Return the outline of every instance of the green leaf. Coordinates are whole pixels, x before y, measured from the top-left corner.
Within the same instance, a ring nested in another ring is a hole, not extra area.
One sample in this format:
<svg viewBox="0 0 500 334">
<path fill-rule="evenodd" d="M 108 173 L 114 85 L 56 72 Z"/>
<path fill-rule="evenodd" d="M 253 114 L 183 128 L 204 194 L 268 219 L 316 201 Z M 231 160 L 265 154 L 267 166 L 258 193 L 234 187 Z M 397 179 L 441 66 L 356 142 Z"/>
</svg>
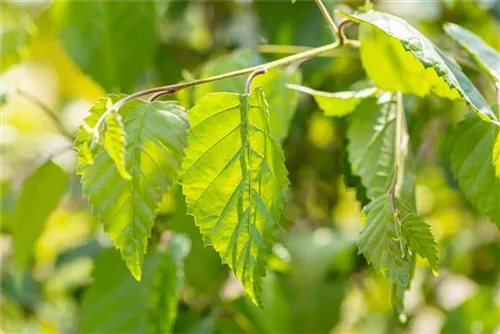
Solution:
<svg viewBox="0 0 500 334">
<path fill-rule="evenodd" d="M 445 23 L 444 28 L 445 32 L 457 42 L 462 47 L 468 52 L 480 67 L 484 71 L 496 82 L 500 82 L 500 54 L 494 49 L 487 44 L 478 36 L 472 32 L 458 25 L 451 23 Z"/>
<path fill-rule="evenodd" d="M 437 273 L 439 266 L 439 260 L 437 246 L 429 226 L 424 222 L 422 218 L 413 213 L 410 213 L 403 217 L 401 222 L 402 228 L 402 235 L 408 242 L 410 249 L 414 252 L 427 259 L 433 271 Z M 411 207 L 405 209 L 405 211 L 412 211 Z"/>
<path fill-rule="evenodd" d="M 124 129 L 120 114 L 112 110 L 108 115 L 105 120 L 104 144 L 104 148 L 115 163 L 119 173 L 124 179 L 129 180 L 131 179 L 131 175 L 127 171 L 125 165 L 125 150 L 126 142 Z M 106 105 L 106 110 L 111 110 L 112 106 L 112 102 L 109 98 Z"/>
<path fill-rule="evenodd" d="M 22 60 L 22 55 L 26 45 L 30 43 L 31 37 L 28 29 L 32 29 L 32 18 L 25 11 L 21 10 L 14 4 L 3 1 L 2 6 L 1 21 L 2 23 L 0 31 L 1 51 L 0 74 Z"/>
<path fill-rule="evenodd" d="M 257 65 L 262 63 L 262 58 L 256 53 L 250 49 L 239 49 L 231 53 L 217 57 L 205 63 L 200 71 L 199 76 L 200 78 L 204 78 L 229 72 Z M 246 76 L 238 76 L 215 81 L 201 85 L 195 87 L 194 96 L 194 100 L 196 101 L 205 96 L 212 93 L 219 92 L 241 93 L 245 91 L 246 80 Z"/>
<path fill-rule="evenodd" d="M 500 207 L 499 203 L 500 195 L 500 176 L 496 175 L 495 170 L 495 164 L 499 165 L 499 155 L 496 156 L 496 163 L 493 159 L 494 147 L 498 147 L 500 138 L 498 135 L 498 128 L 493 125 L 482 122 L 478 118 L 472 117 L 468 117 L 460 122 L 450 139 L 451 146 L 450 151 L 451 168 L 460 188 L 468 199 L 478 211 L 490 217 L 490 219 L 500 227 Z"/>
<path fill-rule="evenodd" d="M 85 124 L 80 128 L 75 141 L 75 147 L 78 151 L 78 173 L 82 175 L 83 194 L 89 198 L 93 211 L 100 219 L 117 248 L 121 250 L 122 255 L 134 277 L 140 280 L 142 262 L 158 205 L 167 189 L 175 178 L 183 156 L 183 150 L 187 143 L 187 133 L 188 123 L 183 109 L 171 101 L 149 103 L 141 100 L 131 101 L 119 110 L 126 134 L 125 165 L 133 179 L 127 180 L 121 176 L 114 161 L 103 147 L 97 146 L 93 163 L 89 164 L 87 159 L 89 144 L 92 140 L 92 130 L 100 116 L 107 110 L 108 96 L 97 101 L 90 110 L 91 115 L 85 120 Z M 114 95 L 109 97 L 115 102 L 122 97 Z"/>
<path fill-rule="evenodd" d="M 255 77 L 252 82 L 252 89 L 261 86 L 265 93 L 271 111 L 270 118 L 272 135 L 280 144 L 288 135 L 289 128 L 295 112 L 298 100 L 298 93 L 290 90 L 285 86 L 289 83 L 294 84 L 300 84 L 301 80 L 301 76 L 300 71 L 296 70 L 292 72 L 282 70 L 274 68 L 261 75 Z M 200 77 L 203 78 L 257 65 L 262 63 L 262 58 L 256 53 L 249 49 L 239 49 L 233 53 L 216 58 L 205 64 L 200 73 Z M 238 76 L 201 85 L 195 88 L 195 101 L 211 93 L 221 92 L 242 93 L 246 90 L 246 77 L 242 76 Z"/>
<path fill-rule="evenodd" d="M 274 68 L 261 75 L 255 77 L 252 82 L 252 89 L 261 86 L 265 93 L 266 99 L 272 112 L 270 114 L 270 120 L 271 132 L 274 138 L 278 143 L 282 143 L 288 135 L 290 126 L 296 110 L 298 99 L 298 93 L 287 88 L 287 84 L 298 84 L 302 81 L 300 71 L 296 70 L 292 72 L 284 71 Z"/>
<path fill-rule="evenodd" d="M 131 91 L 137 84 L 140 76 L 152 62 L 157 43 L 156 30 L 156 15 L 154 2 L 134 2 L 120 1 L 116 2 L 103 1 L 72 1 L 65 4 L 61 17 L 63 18 L 59 32 L 60 38 L 70 55 L 81 68 L 108 91 Z"/>
<path fill-rule="evenodd" d="M 159 251 L 146 256 L 144 266 L 144 277 L 139 283 L 131 277 L 116 251 L 111 249 L 104 250 L 97 258 L 95 263 L 93 283 L 84 295 L 81 312 L 80 333 L 170 333 L 176 316 L 179 296 L 179 289 L 183 282 L 183 260 L 189 250 L 189 242 L 185 237 L 175 236 L 169 243 L 166 251 Z"/>
<path fill-rule="evenodd" d="M 206 243 L 213 245 L 220 255 L 223 261 L 228 263 L 242 283 L 255 304 L 261 306 L 262 278 L 265 274 L 265 267 L 273 244 L 289 182 L 282 151 L 270 134 L 269 111 L 261 88 L 255 88 L 248 97 L 229 93 L 218 93 L 209 95 L 198 101 L 197 105 L 188 112 L 191 128 L 189 142 L 181 174 L 181 178 L 189 212 L 195 217 L 195 222 L 200 228 Z"/>
<path fill-rule="evenodd" d="M 349 159 L 353 173 L 360 176 L 362 184 L 366 187 L 368 198 L 374 199 L 388 192 L 394 176 L 396 121 L 396 105 L 389 94 L 385 94 L 378 99 L 364 99 L 351 117 L 351 123 L 347 132 Z M 413 202 L 414 197 L 415 177 L 410 153 L 409 137 L 405 126 L 402 130 L 401 156 L 398 184 L 397 193 L 401 197 Z"/>
<path fill-rule="evenodd" d="M 47 161 L 30 174 L 24 182 L 18 199 L 15 205 L 12 223 L 12 230 L 15 258 L 19 267 L 24 268 L 28 263 L 35 245 L 36 241 L 43 231 L 45 222 L 53 210 L 56 209 L 61 198 L 65 191 L 68 180 L 68 175 L 57 165 L 50 161 Z"/>
<path fill-rule="evenodd" d="M 352 113 L 363 99 L 373 97 L 378 92 L 377 88 L 370 88 L 357 91 L 348 91 L 332 93 L 314 90 L 307 87 L 296 85 L 288 85 L 289 88 L 308 94 L 313 96 L 320 109 L 323 110 L 326 116 L 334 116 L 341 117 Z"/>
<path fill-rule="evenodd" d="M 364 225 L 360 233 L 358 245 L 359 254 L 363 253 L 368 262 L 377 270 L 401 286 L 405 287 L 409 284 L 411 272 L 411 256 L 404 244 L 406 243 L 401 234 L 391 203 L 391 196 L 384 195 L 377 198 L 364 207 L 362 213 L 362 222 Z"/>
<path fill-rule="evenodd" d="M 339 14 L 353 21 L 360 23 L 359 39 L 361 43 L 360 52 L 363 65 L 368 74 L 378 87 L 391 92 L 399 91 L 422 96 L 432 93 L 445 98 L 453 99 L 462 98 L 482 119 L 499 124 L 498 120 L 483 97 L 457 65 L 427 38 L 415 28 L 399 17 L 372 10 L 364 12 L 357 12 L 350 14 L 338 11 Z"/>
</svg>

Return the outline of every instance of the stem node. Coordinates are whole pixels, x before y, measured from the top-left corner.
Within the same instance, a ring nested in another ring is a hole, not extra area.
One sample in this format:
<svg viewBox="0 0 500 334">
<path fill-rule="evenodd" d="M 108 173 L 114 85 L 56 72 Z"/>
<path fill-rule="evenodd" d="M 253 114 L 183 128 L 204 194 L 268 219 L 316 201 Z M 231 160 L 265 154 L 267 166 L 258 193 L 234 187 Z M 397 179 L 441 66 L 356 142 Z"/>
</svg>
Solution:
<svg viewBox="0 0 500 334">
<path fill-rule="evenodd" d="M 246 82 L 246 95 L 249 95 L 251 91 L 251 84 L 254 78 L 258 75 L 260 75 L 266 73 L 267 69 L 265 68 L 261 68 L 252 72 L 249 76 Z"/>
</svg>

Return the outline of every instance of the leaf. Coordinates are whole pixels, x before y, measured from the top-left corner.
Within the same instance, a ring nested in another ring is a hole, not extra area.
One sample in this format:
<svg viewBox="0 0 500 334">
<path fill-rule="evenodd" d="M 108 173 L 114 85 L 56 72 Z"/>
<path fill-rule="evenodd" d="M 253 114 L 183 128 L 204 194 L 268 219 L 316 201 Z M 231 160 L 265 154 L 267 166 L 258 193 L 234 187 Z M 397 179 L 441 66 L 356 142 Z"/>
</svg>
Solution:
<svg viewBox="0 0 500 334">
<path fill-rule="evenodd" d="M 61 16 L 63 19 L 59 31 L 59 35 L 69 54 L 81 68 L 108 91 L 130 91 L 137 85 L 140 76 L 152 62 L 157 43 L 156 30 L 156 16 L 154 2 L 122 2 L 95 1 L 75 2 L 65 3 Z"/>
<path fill-rule="evenodd" d="M 200 71 L 199 77 L 204 78 L 229 72 L 257 65 L 262 63 L 262 58 L 256 53 L 250 49 L 245 48 L 243 49 L 239 49 L 231 53 L 217 57 L 205 63 Z M 195 87 L 194 94 L 195 101 L 209 94 L 217 92 L 222 92 L 241 93 L 245 91 L 246 80 L 246 76 L 237 76 L 235 77 L 215 81 L 201 85 Z"/>
<path fill-rule="evenodd" d="M 358 244 L 358 254 L 363 253 L 368 262 L 377 270 L 401 286 L 405 287 L 409 284 L 411 271 L 411 256 L 405 248 L 405 242 L 399 230 L 397 224 L 389 195 L 382 195 L 371 202 L 363 208 L 361 220 L 364 225 L 360 233 Z"/>
<path fill-rule="evenodd" d="M 229 93 L 218 93 L 209 95 L 198 101 L 197 105 L 188 112 L 191 128 L 188 146 L 180 175 L 188 207 L 188 212 L 195 217 L 195 222 L 200 228 L 206 243 L 214 246 L 221 256 L 223 262 L 227 262 L 243 285 L 255 304 L 262 306 L 261 294 L 262 286 L 262 278 L 265 274 L 265 267 L 273 244 L 289 182 L 282 151 L 270 134 L 269 111 L 261 88 L 256 88 L 247 97 Z"/>
<path fill-rule="evenodd" d="M 175 211 L 165 219 L 167 229 L 176 233 L 181 233 L 189 236 L 191 243 L 191 250 L 185 260 L 185 269 L 186 281 L 194 292 L 204 295 L 217 296 L 221 286 L 228 276 L 228 270 L 227 266 L 223 266 L 217 252 L 210 246 L 205 246 L 202 237 L 198 228 L 195 224 L 193 217 L 187 214 L 187 208 L 185 202 L 185 198 L 182 193 L 180 185 L 170 189 L 175 192 Z"/>
<path fill-rule="evenodd" d="M 363 65 L 368 74 L 378 87 L 391 92 L 399 91 L 422 96 L 432 93 L 445 98 L 453 99 L 462 98 L 482 119 L 499 124 L 497 119 L 482 96 L 458 66 L 426 37 L 415 28 L 402 19 L 393 15 L 372 10 L 364 12 L 356 12 L 352 14 L 336 11 L 341 15 L 355 22 L 361 23 L 359 37 L 361 43 L 360 52 Z"/>
<path fill-rule="evenodd" d="M 378 100 L 370 99 L 362 101 L 351 117 L 351 123 L 347 131 L 349 159 L 353 173 L 360 176 L 362 184 L 366 187 L 368 198 L 374 199 L 388 192 L 394 176 L 395 142 L 396 128 L 395 124 L 396 114 L 396 106 L 390 95 L 383 95 Z M 400 168 L 397 192 L 399 196 L 413 202 L 415 182 L 414 170 L 410 153 L 409 136 L 405 127 L 402 131 L 401 155 Z"/>
<path fill-rule="evenodd" d="M 287 88 L 287 84 L 300 84 L 302 77 L 299 70 L 295 70 L 292 72 L 285 71 L 274 68 L 261 75 L 255 77 L 252 82 L 252 89 L 261 86 L 264 91 L 271 111 L 270 116 L 270 121 L 271 131 L 274 138 L 278 143 L 282 143 L 287 138 L 292 119 L 294 117 L 298 101 L 298 93 Z"/>
<path fill-rule="evenodd" d="M 123 120 L 127 145 L 125 149 L 125 165 L 133 179 L 129 180 L 122 178 L 114 161 L 103 147 L 97 146 L 93 164 L 89 164 L 87 159 L 89 143 L 92 139 L 92 129 L 101 115 L 107 110 L 108 96 L 97 101 L 90 110 L 91 115 L 85 120 L 85 124 L 79 130 L 75 142 L 79 164 L 78 173 L 82 175 L 82 183 L 84 195 L 89 198 L 94 214 L 97 215 L 117 248 L 121 250 L 122 255 L 134 277 L 139 280 L 141 276 L 141 267 L 148 240 L 156 213 L 156 209 L 164 194 L 175 178 L 183 156 L 183 150 L 187 143 L 187 133 L 188 123 L 183 109 L 171 101 L 149 103 L 141 100 L 133 100 L 118 111 Z M 114 103 L 123 96 L 112 95 L 110 97 Z"/>
<path fill-rule="evenodd" d="M 157 269 L 152 281 L 151 295 L 149 302 L 149 313 L 147 319 L 147 333 L 171 333 L 174 325 L 177 314 L 179 297 L 184 280 L 184 261 L 190 251 L 191 244 L 188 238 L 182 235 L 174 235 L 172 239 L 169 241 L 167 250 Z"/>
<path fill-rule="evenodd" d="M 57 208 L 59 202 L 66 189 L 68 180 L 68 176 L 60 167 L 49 160 L 40 166 L 28 176 L 24 182 L 18 199 L 15 205 L 12 223 L 12 232 L 14 247 L 15 259 L 20 268 L 24 268 L 28 263 L 33 251 L 35 243 L 38 238 L 41 234 L 44 228 L 45 222 L 53 210 Z"/>
<path fill-rule="evenodd" d="M 437 273 L 439 266 L 439 262 L 437 246 L 429 226 L 418 216 L 414 213 L 410 213 L 403 217 L 401 222 L 402 226 L 402 232 L 403 236 L 408 242 L 410 249 L 421 256 L 427 259 L 433 271 Z M 409 207 L 407 211 L 412 210 Z"/>
<path fill-rule="evenodd" d="M 138 282 L 131 277 L 116 251 L 111 249 L 104 250 L 97 258 L 95 262 L 93 282 L 84 295 L 81 311 L 81 322 L 79 331 L 83 333 L 167 333 L 171 331 L 176 315 L 179 296 L 179 289 L 183 281 L 183 260 L 189 250 L 189 242 L 185 237 L 175 236 L 169 243 L 166 251 L 158 251 L 146 256 L 144 266 L 144 276 L 142 281 Z"/>
<path fill-rule="evenodd" d="M 462 47 L 469 53 L 483 71 L 484 71 L 491 77 L 494 82 L 500 82 L 500 55 L 497 51 L 487 44 L 478 36 L 472 32 L 458 25 L 451 23 L 445 23 L 444 28 L 445 32 L 457 42 Z"/>
<path fill-rule="evenodd" d="M 500 138 L 498 135 L 498 128 L 493 125 L 482 122 L 477 118 L 473 117 L 467 117 L 457 126 L 450 139 L 451 146 L 450 153 L 451 169 L 461 189 L 467 198 L 478 211 L 490 217 L 490 219 L 500 227 L 500 207 L 499 203 L 500 195 L 500 176 L 496 175 L 495 170 L 495 162 L 498 167 L 499 161 L 498 154 L 494 162 L 493 157 L 494 147 L 498 147 Z"/>
<path fill-rule="evenodd" d="M 280 144 L 288 135 L 289 128 L 295 112 L 299 94 L 286 88 L 287 83 L 300 84 L 301 80 L 301 76 L 300 71 L 296 70 L 292 72 L 282 70 L 274 68 L 261 75 L 255 77 L 252 82 L 252 89 L 261 86 L 265 93 L 271 111 L 270 118 L 272 135 Z M 203 78 L 236 70 L 257 65 L 262 63 L 262 58 L 256 53 L 249 49 L 240 49 L 230 54 L 219 57 L 212 60 L 205 64 L 200 73 L 200 77 Z M 221 92 L 242 93 L 246 90 L 246 77 L 240 76 L 212 82 L 195 87 L 195 101 L 211 93 Z"/>
<path fill-rule="evenodd" d="M 320 109 L 323 110 L 326 116 L 334 116 L 341 117 L 352 113 L 363 99 L 373 97 L 379 91 L 375 88 L 370 88 L 357 91 L 348 91 L 331 93 L 314 90 L 307 87 L 296 85 L 287 85 L 290 88 L 313 96 Z"/>
<path fill-rule="evenodd" d="M 123 178 L 127 180 L 132 179 L 131 175 L 127 171 L 125 165 L 125 150 L 126 142 L 124 129 L 120 114 L 113 110 L 108 115 L 105 120 L 104 145 L 105 150 L 115 163 L 118 171 Z M 107 99 L 106 110 L 111 110 L 112 106 L 111 100 Z"/>
</svg>

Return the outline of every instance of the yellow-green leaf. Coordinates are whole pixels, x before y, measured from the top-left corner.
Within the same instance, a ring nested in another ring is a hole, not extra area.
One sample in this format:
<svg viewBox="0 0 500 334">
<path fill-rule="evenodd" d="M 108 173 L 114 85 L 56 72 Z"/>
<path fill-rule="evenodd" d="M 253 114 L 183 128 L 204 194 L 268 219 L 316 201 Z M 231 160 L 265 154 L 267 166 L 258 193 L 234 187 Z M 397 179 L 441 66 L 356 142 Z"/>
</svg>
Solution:
<svg viewBox="0 0 500 334">
<path fill-rule="evenodd" d="M 303 86 L 291 84 L 287 86 L 290 88 L 313 96 L 320 109 L 323 110 L 326 116 L 334 116 L 341 117 L 352 113 L 363 99 L 373 97 L 378 92 L 378 88 L 369 88 L 358 91 L 350 91 L 336 92 L 334 93 L 319 91 Z"/>
<path fill-rule="evenodd" d="M 461 70 L 459 66 L 445 54 L 426 37 L 415 28 L 402 19 L 387 13 L 371 10 L 364 12 L 357 12 L 350 14 L 338 11 L 340 15 L 360 24 L 359 38 L 361 43 L 360 50 L 363 65 L 368 74 L 378 87 L 391 92 L 399 91 L 422 96 L 432 93 L 445 98 L 454 99 L 462 98 L 482 119 L 499 124 L 498 120 L 483 97 Z"/>
<path fill-rule="evenodd" d="M 103 137 L 104 148 L 115 163 L 120 175 L 125 179 L 129 180 L 133 177 L 127 172 L 125 165 L 125 150 L 126 142 L 124 129 L 120 114 L 111 109 L 112 108 L 112 104 L 108 98 L 106 109 L 110 111 L 105 120 L 105 127 Z"/>
<path fill-rule="evenodd" d="M 87 129 L 93 129 L 101 116 L 107 109 L 108 98 L 102 98 L 93 105 L 89 115 L 80 129 L 75 140 L 75 147 L 78 151 L 79 160 L 78 173 L 82 175 L 83 194 L 88 197 L 94 213 L 100 218 L 106 232 L 108 232 L 116 247 L 121 250 L 122 255 L 128 267 L 136 279 L 140 279 L 142 262 L 156 213 L 156 209 L 168 187 L 175 180 L 183 155 L 183 150 L 187 143 L 187 133 L 188 123 L 183 109 L 171 101 L 149 103 L 141 100 L 133 100 L 120 109 L 119 113 L 123 120 L 123 127 L 126 135 L 125 166 L 133 178 L 128 180 L 122 177 L 115 162 L 105 148 L 99 145 L 95 148 L 94 163 L 90 165 L 85 158 L 88 153 L 88 146 L 92 139 L 92 133 Z M 116 102 L 121 96 L 111 95 L 112 102 Z"/>
<path fill-rule="evenodd" d="M 228 93 L 215 93 L 200 99 L 195 107 L 188 111 L 188 115 L 191 126 L 189 142 L 180 177 L 188 206 L 188 212 L 193 215 L 204 237 L 205 242 L 212 245 L 219 253 L 223 261 L 229 264 L 255 304 L 262 306 L 262 278 L 265 274 L 265 269 L 274 241 L 274 236 L 277 231 L 288 184 L 287 174 L 282 151 L 271 135 L 268 106 L 261 88 L 257 87 L 248 96 Z"/>
</svg>

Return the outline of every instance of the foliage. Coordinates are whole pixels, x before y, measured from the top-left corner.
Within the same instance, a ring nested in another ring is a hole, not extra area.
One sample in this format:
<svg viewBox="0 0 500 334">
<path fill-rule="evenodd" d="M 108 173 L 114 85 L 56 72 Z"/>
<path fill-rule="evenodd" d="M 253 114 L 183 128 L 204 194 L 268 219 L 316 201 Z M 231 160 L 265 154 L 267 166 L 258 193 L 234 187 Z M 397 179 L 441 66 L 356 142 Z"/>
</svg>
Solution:
<svg viewBox="0 0 500 334">
<path fill-rule="evenodd" d="M 265 333 L 421 332 L 429 310 L 443 318 L 432 332 L 492 332 L 498 329 L 500 254 L 500 94 L 500 56 L 495 31 L 500 11 L 469 1 L 417 4 L 431 10 L 418 19 L 414 3 L 367 3 L 351 11 L 331 1 L 256 2 L 225 1 L 107 2 L 2 3 L 2 105 L 2 227 L 2 328 L 2 332 Z M 454 299 L 457 290 L 463 292 L 463 299 Z"/>
</svg>

